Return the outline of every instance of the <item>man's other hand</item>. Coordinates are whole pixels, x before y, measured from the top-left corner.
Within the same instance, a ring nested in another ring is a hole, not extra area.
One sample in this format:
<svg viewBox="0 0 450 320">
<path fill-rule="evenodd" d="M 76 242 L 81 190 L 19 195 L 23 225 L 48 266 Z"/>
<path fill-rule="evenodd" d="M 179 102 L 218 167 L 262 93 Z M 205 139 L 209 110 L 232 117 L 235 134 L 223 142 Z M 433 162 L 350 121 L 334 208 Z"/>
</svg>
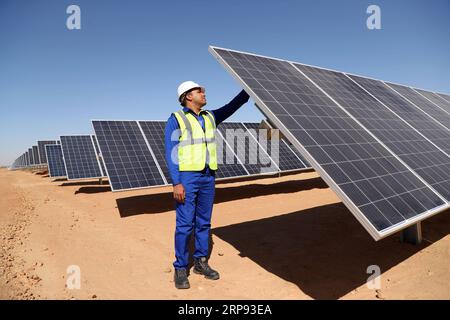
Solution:
<svg viewBox="0 0 450 320">
<path fill-rule="evenodd" d="M 184 203 L 185 197 L 185 191 L 183 186 L 181 183 L 174 186 L 173 189 L 174 198 L 177 202 Z"/>
</svg>

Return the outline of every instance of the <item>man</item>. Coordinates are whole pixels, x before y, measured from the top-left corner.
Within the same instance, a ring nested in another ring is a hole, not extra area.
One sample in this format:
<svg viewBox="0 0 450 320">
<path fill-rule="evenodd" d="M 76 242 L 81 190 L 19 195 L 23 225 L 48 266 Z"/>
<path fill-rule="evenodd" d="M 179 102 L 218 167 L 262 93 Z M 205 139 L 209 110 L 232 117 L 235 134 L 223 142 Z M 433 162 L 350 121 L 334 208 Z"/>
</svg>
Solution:
<svg viewBox="0 0 450 320">
<path fill-rule="evenodd" d="M 211 111 L 201 110 L 206 104 L 205 88 L 192 81 L 185 81 L 178 88 L 178 98 L 183 108 L 170 116 L 166 124 L 165 137 L 166 158 L 173 184 L 173 194 L 176 204 L 175 256 L 176 260 L 173 264 L 175 269 L 174 276 L 175 287 L 179 289 L 186 289 L 190 287 L 188 279 L 189 243 L 192 231 L 195 230 L 194 273 L 203 275 L 208 279 L 215 280 L 219 279 L 219 273 L 211 268 L 208 263 L 210 225 L 215 191 L 215 171 L 218 165 L 216 152 L 215 133 L 215 127 L 228 118 L 239 108 L 248 101 L 249 97 L 245 91 L 241 91 L 231 102 L 221 108 Z"/>
</svg>

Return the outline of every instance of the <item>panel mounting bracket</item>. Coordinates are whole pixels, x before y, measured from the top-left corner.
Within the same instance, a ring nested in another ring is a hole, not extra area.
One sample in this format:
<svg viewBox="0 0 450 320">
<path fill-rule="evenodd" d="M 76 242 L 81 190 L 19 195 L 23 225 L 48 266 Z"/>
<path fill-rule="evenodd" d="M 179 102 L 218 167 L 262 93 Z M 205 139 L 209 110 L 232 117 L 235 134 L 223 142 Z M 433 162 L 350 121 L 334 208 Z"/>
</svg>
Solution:
<svg viewBox="0 0 450 320">
<path fill-rule="evenodd" d="M 421 244 L 423 239 L 422 236 L 422 231 L 421 222 L 417 222 L 417 223 L 401 231 L 400 237 L 400 241 L 406 243 L 410 243 L 416 245 L 417 245 Z"/>
</svg>

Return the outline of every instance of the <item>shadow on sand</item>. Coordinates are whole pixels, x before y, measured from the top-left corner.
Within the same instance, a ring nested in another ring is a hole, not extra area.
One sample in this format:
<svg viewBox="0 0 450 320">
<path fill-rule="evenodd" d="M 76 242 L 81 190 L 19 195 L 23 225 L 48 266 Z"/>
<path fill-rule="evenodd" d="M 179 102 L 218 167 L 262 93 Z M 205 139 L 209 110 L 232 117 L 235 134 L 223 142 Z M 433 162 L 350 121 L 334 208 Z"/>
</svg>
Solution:
<svg viewBox="0 0 450 320">
<path fill-rule="evenodd" d="M 329 188 L 321 178 L 312 178 L 304 180 L 293 180 L 270 184 L 260 184 L 254 183 L 242 186 L 224 187 L 221 186 L 216 189 L 215 204 L 225 202 L 254 197 L 277 194 L 292 193 L 317 188 Z M 173 193 L 170 192 L 156 194 L 136 196 L 116 199 L 117 207 L 122 218 L 142 214 L 153 214 L 166 212 L 174 209 Z"/>
<path fill-rule="evenodd" d="M 106 192 L 110 192 L 111 190 L 110 186 L 106 185 L 107 186 L 100 186 L 86 187 L 82 187 L 75 191 L 74 194 L 80 194 L 78 193 L 87 194 L 93 194 Z"/>
<path fill-rule="evenodd" d="M 424 243 L 417 246 L 399 242 L 399 233 L 375 242 L 342 203 L 336 203 L 269 218 L 241 223 L 213 229 L 212 233 L 237 249 L 242 257 L 247 257 L 271 273 L 298 286 L 306 294 L 315 299 L 337 299 L 366 283 L 369 276 L 366 272 L 368 265 L 378 265 L 383 273 L 434 242 L 450 233 L 450 210 L 422 222 Z"/>
</svg>

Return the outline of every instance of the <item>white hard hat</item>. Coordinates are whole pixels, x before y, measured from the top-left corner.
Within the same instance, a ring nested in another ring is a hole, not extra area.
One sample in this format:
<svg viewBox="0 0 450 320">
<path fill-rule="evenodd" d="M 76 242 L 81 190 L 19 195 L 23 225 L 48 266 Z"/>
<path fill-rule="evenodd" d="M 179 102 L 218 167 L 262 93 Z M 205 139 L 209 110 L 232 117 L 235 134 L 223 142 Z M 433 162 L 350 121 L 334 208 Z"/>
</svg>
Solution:
<svg viewBox="0 0 450 320">
<path fill-rule="evenodd" d="M 180 99 L 183 94 L 184 93 L 192 89 L 197 88 L 201 88 L 202 86 L 192 81 L 186 81 L 182 83 L 181 83 L 178 88 L 177 90 L 178 96 L 178 100 L 180 100 Z"/>
</svg>

